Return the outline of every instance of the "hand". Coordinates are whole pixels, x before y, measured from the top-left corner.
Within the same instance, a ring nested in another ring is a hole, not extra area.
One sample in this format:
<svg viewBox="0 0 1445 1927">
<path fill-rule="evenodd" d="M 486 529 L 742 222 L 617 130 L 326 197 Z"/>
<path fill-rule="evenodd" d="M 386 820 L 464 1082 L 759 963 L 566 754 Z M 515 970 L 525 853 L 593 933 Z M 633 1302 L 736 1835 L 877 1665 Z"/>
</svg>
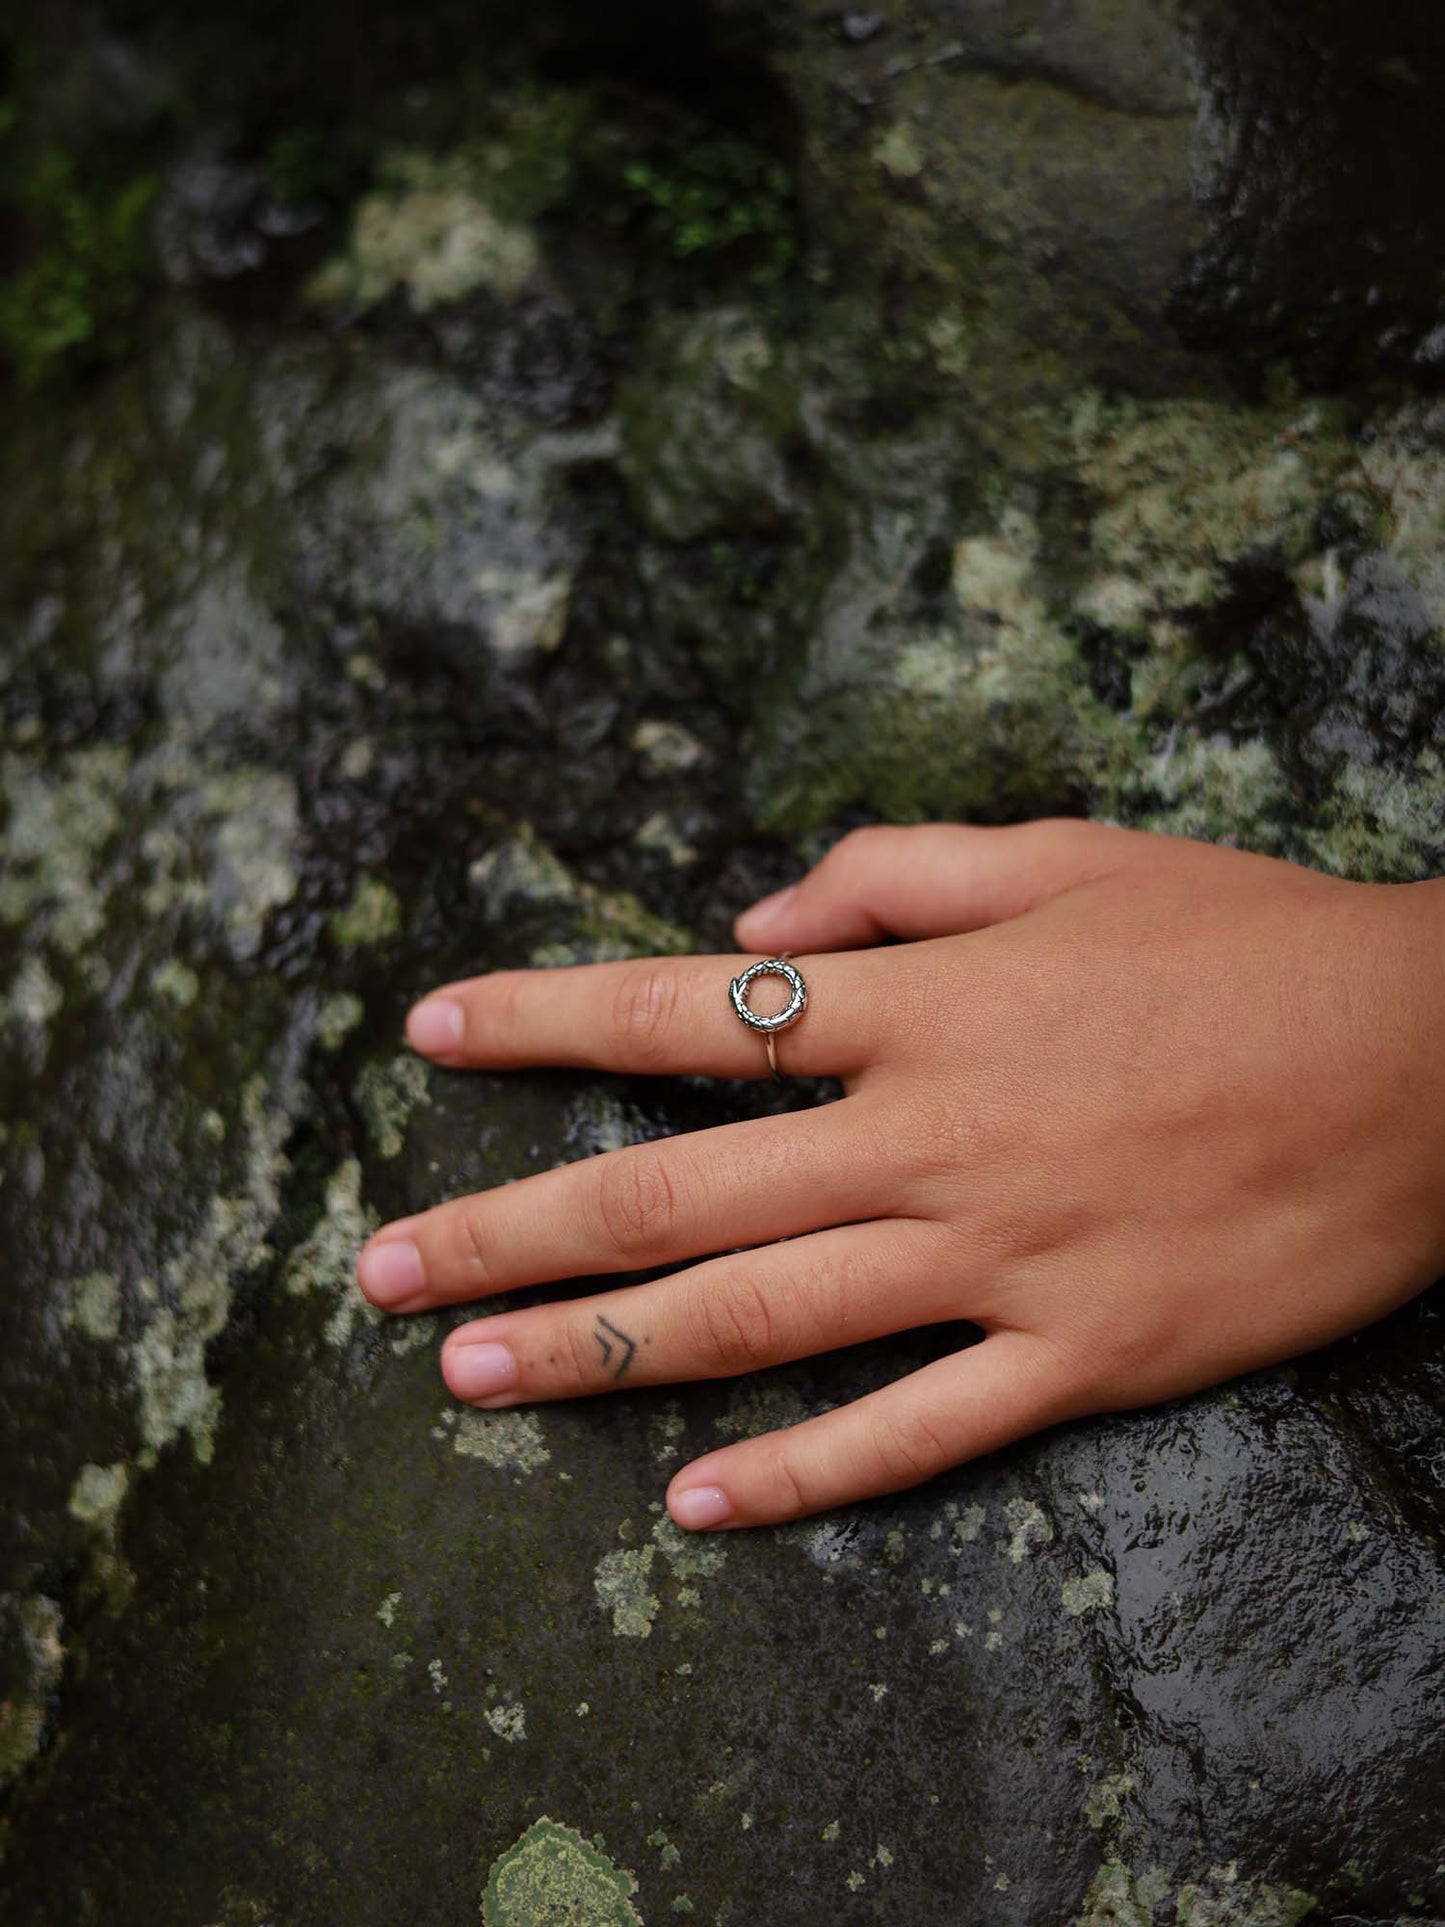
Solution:
<svg viewBox="0 0 1445 1927">
<path fill-rule="evenodd" d="M 842 1078 L 841 1102 L 624 1149 L 430 1210 L 377 1232 L 359 1260 L 360 1284 L 376 1305 L 406 1313 L 558 1279 L 701 1260 L 663 1279 L 467 1323 L 446 1340 L 442 1372 L 457 1397 L 490 1408 L 638 1385 L 731 1375 L 937 1321 L 972 1320 L 985 1339 L 833 1412 L 708 1454 L 674 1476 L 667 1499 L 674 1520 L 688 1528 L 773 1523 L 909 1485 L 1059 1420 L 1167 1399 L 1340 1337 L 1408 1299 L 1445 1265 L 1445 884 L 1367 886 L 1200 844 L 1073 822 L 1005 828 L 874 829 L 847 836 L 800 885 L 741 916 L 735 935 L 753 953 L 793 952 L 810 988 L 806 1015 L 778 1038 L 785 1071 Z M 766 1076 L 766 1048 L 728 1006 L 737 958 L 684 957 L 549 971 L 505 972 L 446 987 L 410 1013 L 411 1045 L 447 1066 L 577 1065 L 622 1072 Z"/>
</svg>

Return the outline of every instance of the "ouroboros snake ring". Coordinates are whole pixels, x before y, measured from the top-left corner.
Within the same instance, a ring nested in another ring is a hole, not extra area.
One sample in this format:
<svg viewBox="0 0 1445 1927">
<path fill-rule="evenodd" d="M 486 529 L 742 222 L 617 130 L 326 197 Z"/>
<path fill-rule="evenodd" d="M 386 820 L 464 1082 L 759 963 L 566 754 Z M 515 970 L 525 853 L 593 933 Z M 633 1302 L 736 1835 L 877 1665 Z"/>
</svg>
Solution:
<svg viewBox="0 0 1445 1927">
<path fill-rule="evenodd" d="M 729 995 L 734 1012 L 747 1027 L 763 1036 L 772 1073 L 781 1082 L 783 1075 L 778 1066 L 776 1051 L 776 1033 L 796 1023 L 802 1016 L 807 1005 L 808 991 L 803 977 L 788 959 L 789 952 L 753 964 L 730 982 Z M 766 975 L 779 976 L 789 985 L 790 999 L 780 1012 L 765 1017 L 754 1012 L 747 1003 L 748 990 L 756 979 Z"/>
</svg>

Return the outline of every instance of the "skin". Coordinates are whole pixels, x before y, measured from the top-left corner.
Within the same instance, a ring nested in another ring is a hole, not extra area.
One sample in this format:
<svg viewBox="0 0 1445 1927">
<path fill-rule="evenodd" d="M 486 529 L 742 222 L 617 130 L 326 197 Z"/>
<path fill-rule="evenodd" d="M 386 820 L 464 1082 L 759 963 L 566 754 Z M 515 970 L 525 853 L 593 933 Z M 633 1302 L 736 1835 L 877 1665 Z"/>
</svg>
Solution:
<svg viewBox="0 0 1445 1927">
<path fill-rule="evenodd" d="M 556 1280 L 681 1264 L 669 1277 L 464 1324 L 445 1341 L 441 1369 L 457 1397 L 487 1408 L 734 1374 L 939 1321 L 971 1320 L 984 1339 L 826 1415 L 706 1454 L 671 1480 L 668 1511 L 691 1530 L 779 1522 L 906 1486 L 1056 1422 L 1170 1399 L 1336 1339 L 1397 1307 L 1445 1271 L 1445 884 L 1366 886 L 1216 847 L 1075 822 L 1043 822 L 1006 829 L 880 828 L 849 835 L 799 884 L 737 919 L 741 957 L 685 957 L 486 976 L 435 991 L 408 1018 L 411 1045 L 447 1067 L 573 1065 L 624 1072 L 767 1076 L 765 1045 L 730 1010 L 727 982 L 759 954 L 791 953 L 810 987 L 807 1012 L 777 1039 L 786 1072 L 842 1079 L 840 1103 L 626 1148 L 444 1205 L 379 1230 L 359 1259 L 361 1289 L 388 1312 L 413 1312 Z M 775 977 L 754 985 L 751 1006 L 766 1015 L 787 993 Z"/>
</svg>

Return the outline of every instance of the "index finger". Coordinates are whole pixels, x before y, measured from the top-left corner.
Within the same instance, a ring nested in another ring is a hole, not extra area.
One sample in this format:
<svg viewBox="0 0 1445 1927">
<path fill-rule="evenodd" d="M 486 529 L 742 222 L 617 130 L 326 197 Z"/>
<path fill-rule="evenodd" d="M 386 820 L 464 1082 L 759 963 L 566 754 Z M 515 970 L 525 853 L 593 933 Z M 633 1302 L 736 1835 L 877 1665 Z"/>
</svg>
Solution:
<svg viewBox="0 0 1445 1927">
<path fill-rule="evenodd" d="M 451 984 L 432 993 L 409 1013 L 406 1036 L 414 1049 L 444 1066 L 501 1069 L 533 1065 L 570 1066 L 644 1074 L 694 1073 L 744 1079 L 771 1075 L 765 1037 L 738 1018 L 729 996 L 731 981 L 758 960 L 757 956 L 681 956 L 534 970 L 506 971 Z M 879 1026 L 877 999 L 880 952 L 792 959 L 807 988 L 807 1003 L 798 1021 L 773 1034 L 780 1069 L 789 1074 L 847 1076 L 864 1068 L 875 1052 Z M 787 984 L 771 976 L 758 979 L 748 991 L 748 1006 L 761 1016 L 773 1015 L 787 1000 Z"/>
</svg>

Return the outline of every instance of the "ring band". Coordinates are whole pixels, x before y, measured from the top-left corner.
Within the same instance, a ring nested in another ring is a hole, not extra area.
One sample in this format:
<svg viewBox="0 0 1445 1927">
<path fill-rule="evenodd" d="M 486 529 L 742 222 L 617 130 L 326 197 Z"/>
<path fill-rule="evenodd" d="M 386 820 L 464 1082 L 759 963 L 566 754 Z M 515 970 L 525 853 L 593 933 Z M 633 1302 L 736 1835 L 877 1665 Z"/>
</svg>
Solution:
<svg viewBox="0 0 1445 1927">
<path fill-rule="evenodd" d="M 729 996 L 735 1014 L 750 1029 L 763 1036 L 773 1076 L 781 1081 L 776 1052 L 776 1034 L 800 1020 L 806 1008 L 808 995 L 806 982 L 785 955 L 765 959 L 750 966 L 730 983 Z M 789 985 L 790 999 L 783 1009 L 772 1015 L 762 1016 L 752 1010 L 747 1003 L 747 994 L 754 980 L 765 975 L 779 976 Z"/>
</svg>

